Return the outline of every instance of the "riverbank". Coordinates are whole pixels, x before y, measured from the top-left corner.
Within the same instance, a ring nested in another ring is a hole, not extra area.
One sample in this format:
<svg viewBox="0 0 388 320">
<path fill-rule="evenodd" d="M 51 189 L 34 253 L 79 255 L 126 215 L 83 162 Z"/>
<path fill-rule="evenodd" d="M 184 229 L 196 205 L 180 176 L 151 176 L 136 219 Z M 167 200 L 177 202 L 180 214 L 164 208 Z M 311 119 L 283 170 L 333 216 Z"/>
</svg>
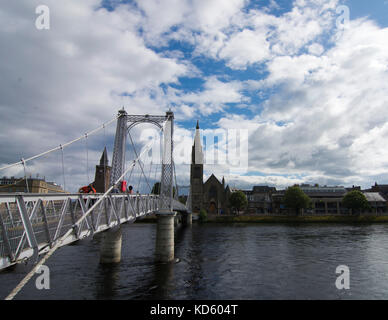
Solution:
<svg viewBox="0 0 388 320">
<path fill-rule="evenodd" d="M 208 216 L 207 222 L 214 223 L 317 223 L 384 223 L 388 223 L 388 216 L 373 216 L 369 215 L 353 216 L 338 216 L 333 215 L 321 216 L 272 216 L 250 215 L 241 215 L 237 216 Z"/>
<path fill-rule="evenodd" d="M 370 215 L 352 216 L 340 216 L 336 215 L 318 216 L 280 216 L 258 215 L 249 215 L 227 216 L 226 215 L 220 216 L 215 216 L 209 215 L 206 222 L 211 223 L 388 223 L 388 216 L 374 216 Z M 157 219 L 155 215 L 150 215 L 135 221 L 138 223 L 156 223 Z"/>
</svg>

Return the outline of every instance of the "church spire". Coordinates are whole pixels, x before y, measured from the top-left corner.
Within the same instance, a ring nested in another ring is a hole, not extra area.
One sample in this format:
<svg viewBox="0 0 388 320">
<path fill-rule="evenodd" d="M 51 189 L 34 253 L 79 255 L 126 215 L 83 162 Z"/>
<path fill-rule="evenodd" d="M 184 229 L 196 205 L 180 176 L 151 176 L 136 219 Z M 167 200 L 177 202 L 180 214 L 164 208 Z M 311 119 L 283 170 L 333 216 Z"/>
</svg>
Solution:
<svg viewBox="0 0 388 320">
<path fill-rule="evenodd" d="M 100 161 L 100 166 L 108 166 L 108 160 L 107 151 L 106 147 L 105 147 L 102 155 Z"/>
<path fill-rule="evenodd" d="M 192 149 L 192 163 L 195 164 L 203 164 L 203 153 L 202 149 L 200 133 L 199 126 L 199 121 L 197 120 L 196 130 L 195 132 L 194 143 Z"/>
</svg>

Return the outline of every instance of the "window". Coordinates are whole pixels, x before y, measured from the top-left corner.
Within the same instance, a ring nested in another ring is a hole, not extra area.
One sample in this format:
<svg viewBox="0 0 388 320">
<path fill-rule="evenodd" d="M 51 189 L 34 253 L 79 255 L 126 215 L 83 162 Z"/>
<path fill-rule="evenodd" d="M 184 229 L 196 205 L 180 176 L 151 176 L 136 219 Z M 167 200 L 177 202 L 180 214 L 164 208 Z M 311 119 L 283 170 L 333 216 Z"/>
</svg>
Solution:
<svg viewBox="0 0 388 320">
<path fill-rule="evenodd" d="M 216 186 L 211 186 L 209 190 L 208 196 L 209 194 L 209 199 L 213 199 L 211 198 L 217 199 L 217 190 Z"/>
</svg>

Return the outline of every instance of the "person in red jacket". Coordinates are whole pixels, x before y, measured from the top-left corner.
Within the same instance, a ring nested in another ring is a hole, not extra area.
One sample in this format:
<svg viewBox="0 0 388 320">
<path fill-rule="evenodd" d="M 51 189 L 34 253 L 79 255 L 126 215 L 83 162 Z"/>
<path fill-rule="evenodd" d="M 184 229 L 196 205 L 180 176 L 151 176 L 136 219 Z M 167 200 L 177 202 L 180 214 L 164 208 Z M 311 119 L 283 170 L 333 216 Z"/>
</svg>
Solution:
<svg viewBox="0 0 388 320">
<path fill-rule="evenodd" d="M 127 183 L 124 179 L 123 181 L 122 179 L 120 187 L 120 191 L 124 193 L 125 192 L 126 192 L 127 187 Z"/>
<path fill-rule="evenodd" d="M 94 188 L 93 183 L 89 184 L 88 186 L 84 186 L 80 188 L 78 192 L 81 193 L 96 193 L 96 189 Z"/>
</svg>

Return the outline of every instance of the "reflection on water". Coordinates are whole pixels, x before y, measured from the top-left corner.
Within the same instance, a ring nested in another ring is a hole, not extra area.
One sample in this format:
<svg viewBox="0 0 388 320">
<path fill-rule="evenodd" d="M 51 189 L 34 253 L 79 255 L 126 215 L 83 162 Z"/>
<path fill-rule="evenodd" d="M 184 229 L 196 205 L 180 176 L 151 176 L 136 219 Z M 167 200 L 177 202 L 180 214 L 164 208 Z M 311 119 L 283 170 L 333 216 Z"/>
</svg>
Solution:
<svg viewBox="0 0 388 320">
<path fill-rule="evenodd" d="M 99 276 L 101 280 L 96 282 L 97 292 L 96 299 L 115 299 L 116 293 L 116 288 L 119 281 L 120 274 L 119 271 L 119 265 L 117 264 L 109 265 L 105 265 L 101 264 L 98 269 L 100 273 Z"/>
<path fill-rule="evenodd" d="M 180 262 L 167 264 L 156 264 L 153 260 L 156 229 L 155 224 L 127 224 L 123 228 L 122 260 L 120 264 L 105 266 L 99 264 L 99 253 L 100 237 L 81 241 L 76 245 L 63 247 L 50 258 L 48 264 L 51 274 L 51 290 L 37 290 L 32 280 L 16 298 L 23 299 L 388 299 L 388 225 L 302 224 L 216 224 L 194 225 L 190 228 L 177 230 L 175 254 Z M 19 265 L 10 270 L 0 273 L 0 297 L 5 297 L 29 269 L 30 266 Z M 350 291 L 340 291 L 335 288 L 336 266 L 345 264 L 350 268 Z"/>
</svg>

